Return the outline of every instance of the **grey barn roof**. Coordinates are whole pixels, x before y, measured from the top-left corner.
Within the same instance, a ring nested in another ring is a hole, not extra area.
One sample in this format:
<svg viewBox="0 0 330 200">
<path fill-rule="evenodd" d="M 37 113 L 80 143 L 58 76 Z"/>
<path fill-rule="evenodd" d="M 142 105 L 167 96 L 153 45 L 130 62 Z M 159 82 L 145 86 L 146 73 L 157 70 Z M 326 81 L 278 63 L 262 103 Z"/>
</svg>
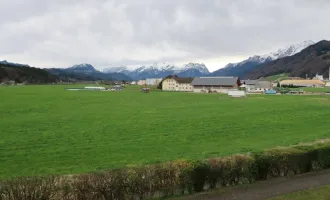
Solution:
<svg viewBox="0 0 330 200">
<path fill-rule="evenodd" d="M 245 85 L 254 85 L 260 80 L 241 80 L 241 83 L 244 83 L 245 81 Z"/>
<path fill-rule="evenodd" d="M 212 86 L 221 85 L 228 86 L 232 86 L 237 84 L 238 77 L 197 77 L 195 78 L 194 78 L 191 84 L 194 85 L 205 85 Z"/>
</svg>

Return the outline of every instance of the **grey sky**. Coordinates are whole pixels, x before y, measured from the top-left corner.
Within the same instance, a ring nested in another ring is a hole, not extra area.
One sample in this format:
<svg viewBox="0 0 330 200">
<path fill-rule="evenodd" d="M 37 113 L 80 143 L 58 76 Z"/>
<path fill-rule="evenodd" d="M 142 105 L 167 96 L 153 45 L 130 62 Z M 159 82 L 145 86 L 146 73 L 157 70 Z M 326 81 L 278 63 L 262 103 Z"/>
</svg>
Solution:
<svg viewBox="0 0 330 200">
<path fill-rule="evenodd" d="M 182 0 L 60 0 L 53 1 L 38 0 L 0 0 L 0 60 L 24 63 L 39 67 L 65 67 L 80 63 L 90 63 L 99 68 L 122 65 L 138 65 L 151 63 L 156 61 L 176 63 L 197 62 L 204 62 L 212 70 L 223 67 L 227 62 L 235 62 L 255 54 L 267 53 L 292 44 L 299 43 L 305 40 L 312 40 L 316 42 L 323 39 L 330 39 L 330 28 L 328 19 L 330 11 L 330 1 L 326 0 Z"/>
</svg>

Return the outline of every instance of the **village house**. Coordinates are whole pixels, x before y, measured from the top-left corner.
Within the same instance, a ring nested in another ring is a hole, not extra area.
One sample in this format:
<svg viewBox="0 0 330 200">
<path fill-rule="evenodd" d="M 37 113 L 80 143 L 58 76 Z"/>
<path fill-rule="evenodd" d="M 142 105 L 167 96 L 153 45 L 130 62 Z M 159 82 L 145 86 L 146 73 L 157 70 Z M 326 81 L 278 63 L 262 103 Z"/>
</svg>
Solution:
<svg viewBox="0 0 330 200">
<path fill-rule="evenodd" d="M 194 78 L 194 79 L 191 84 L 193 87 L 193 92 L 213 92 L 224 93 L 228 93 L 229 90 L 233 89 L 237 89 L 240 84 L 240 79 L 239 81 L 238 77 L 197 77 L 199 78 Z"/>
<path fill-rule="evenodd" d="M 194 78 L 186 77 L 179 77 L 176 75 L 170 75 L 163 79 L 161 83 L 162 85 L 162 90 L 167 91 L 185 91 L 185 92 L 189 91 L 193 91 L 191 83 L 193 79 Z"/>
</svg>

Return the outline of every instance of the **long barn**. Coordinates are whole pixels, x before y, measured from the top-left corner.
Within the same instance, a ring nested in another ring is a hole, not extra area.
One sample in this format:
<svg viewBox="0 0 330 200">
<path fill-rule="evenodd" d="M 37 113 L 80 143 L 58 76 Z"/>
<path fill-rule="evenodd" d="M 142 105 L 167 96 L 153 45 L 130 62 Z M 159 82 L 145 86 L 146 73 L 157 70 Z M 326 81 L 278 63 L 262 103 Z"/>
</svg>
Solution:
<svg viewBox="0 0 330 200">
<path fill-rule="evenodd" d="M 235 89 L 237 89 L 240 83 L 239 78 L 237 77 L 197 77 L 199 78 L 194 78 L 194 79 L 191 84 L 193 87 L 193 92 L 209 92 L 207 91 L 222 93 L 228 93 L 228 90 Z"/>
</svg>

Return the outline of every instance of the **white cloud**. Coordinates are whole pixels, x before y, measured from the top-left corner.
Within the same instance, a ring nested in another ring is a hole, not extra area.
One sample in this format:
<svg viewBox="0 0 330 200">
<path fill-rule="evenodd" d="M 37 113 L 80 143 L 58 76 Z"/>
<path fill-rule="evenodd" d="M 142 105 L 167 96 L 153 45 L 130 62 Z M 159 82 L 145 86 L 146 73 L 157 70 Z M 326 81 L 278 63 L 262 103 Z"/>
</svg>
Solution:
<svg viewBox="0 0 330 200">
<path fill-rule="evenodd" d="M 176 62 L 180 63 L 193 61 L 197 60 L 206 63 L 211 70 L 223 67 L 225 62 L 235 62 L 239 59 L 259 53 L 263 53 L 310 39 L 316 41 L 327 38 L 330 34 L 330 26 L 327 25 L 330 8 L 330 2 L 326 0 L 282 0 L 274 1 L 252 0 L 210 0 L 206 1 L 192 0 L 123 0 L 70 1 L 64 0 L 55 1 L 31 0 L 28 4 L 22 0 L 0 1 L 0 59 L 5 59 L 15 62 L 27 63 L 34 66 L 41 67 L 68 66 L 79 63 L 88 62 L 98 67 L 121 65 L 136 65 L 158 61 Z"/>
</svg>

